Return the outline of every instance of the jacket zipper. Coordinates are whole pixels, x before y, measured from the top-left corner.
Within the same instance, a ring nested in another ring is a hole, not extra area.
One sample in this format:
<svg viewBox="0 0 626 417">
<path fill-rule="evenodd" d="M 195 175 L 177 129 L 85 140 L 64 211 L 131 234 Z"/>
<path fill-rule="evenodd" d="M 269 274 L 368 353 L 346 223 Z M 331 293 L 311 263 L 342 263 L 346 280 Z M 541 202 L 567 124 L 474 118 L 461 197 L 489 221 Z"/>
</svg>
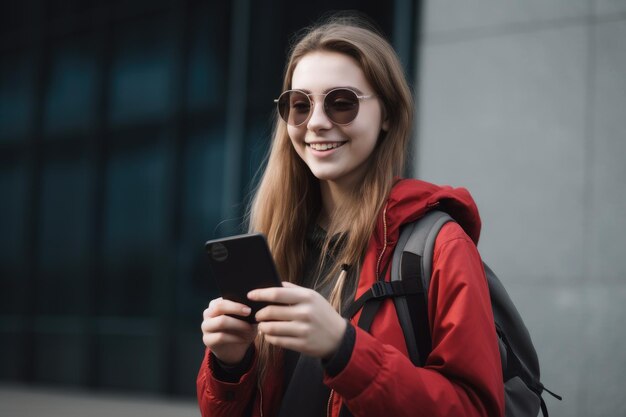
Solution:
<svg viewBox="0 0 626 417">
<path fill-rule="evenodd" d="M 331 409 L 332 401 L 334 394 L 334 389 L 331 389 L 328 402 L 327 405 L 327 417 L 330 417 L 331 415 Z"/>
<path fill-rule="evenodd" d="M 383 225 L 384 237 L 383 248 L 378 258 L 376 268 L 376 276 L 378 277 L 380 274 L 379 270 L 382 259 L 387 247 L 387 224 L 386 220 L 387 204 L 383 211 Z M 327 405 L 327 417 L 331 417 L 332 403 L 333 398 L 335 393 L 334 389 L 331 389 Z"/>
<path fill-rule="evenodd" d="M 376 268 L 376 277 L 379 277 L 380 273 L 380 264 L 387 247 L 387 224 L 386 219 L 387 205 L 385 205 L 385 207 L 383 211 L 383 225 L 384 237 L 383 248 L 378 258 Z"/>
</svg>

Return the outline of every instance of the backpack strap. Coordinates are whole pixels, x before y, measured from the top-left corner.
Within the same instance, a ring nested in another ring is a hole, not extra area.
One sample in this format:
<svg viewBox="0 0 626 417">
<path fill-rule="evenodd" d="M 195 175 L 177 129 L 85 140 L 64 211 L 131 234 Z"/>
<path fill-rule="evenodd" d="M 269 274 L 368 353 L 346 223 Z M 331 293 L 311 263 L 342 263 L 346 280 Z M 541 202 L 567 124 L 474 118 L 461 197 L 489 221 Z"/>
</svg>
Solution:
<svg viewBox="0 0 626 417">
<path fill-rule="evenodd" d="M 435 241 L 437 236 L 443 225 L 453 220 L 447 213 L 436 210 L 428 213 L 420 219 L 403 227 L 392 259 L 391 280 L 392 284 L 398 282 L 408 284 L 412 282 L 418 284 L 419 292 L 393 298 L 399 321 L 405 337 L 409 357 L 415 366 L 424 366 L 427 358 L 432 349 L 431 335 L 427 304 L 428 300 L 428 292 L 432 271 L 432 265 Z"/>
<path fill-rule="evenodd" d="M 346 316 L 352 318 L 363 306 L 364 310 L 368 305 L 381 301 L 386 298 L 390 298 L 415 294 L 421 291 L 418 282 L 388 282 L 380 280 L 372 285 L 372 287 L 351 304 L 346 313 Z"/>
<path fill-rule="evenodd" d="M 356 300 L 352 303 L 346 312 L 346 316 L 352 318 L 362 307 L 363 309 L 357 325 L 365 331 L 369 332 L 372 322 L 382 303 L 385 298 L 392 298 L 401 295 L 418 293 L 419 289 L 417 282 L 388 282 L 384 281 L 389 264 L 388 262 L 377 280 L 368 291 L 363 294 Z"/>
<path fill-rule="evenodd" d="M 438 232 L 445 223 L 453 220 L 448 214 L 440 211 L 431 211 L 420 219 L 403 227 L 391 260 L 391 281 L 387 283 L 384 279 L 388 264 L 376 283 L 367 291 L 351 304 L 345 315 L 350 318 L 363 308 L 358 324 L 360 328 L 369 331 L 373 320 L 384 298 L 393 298 L 400 324 L 404 334 L 410 359 L 417 366 L 423 366 L 428 355 L 432 348 L 428 318 L 427 297 L 428 288 L 432 271 L 432 260 L 435 242 Z"/>
</svg>

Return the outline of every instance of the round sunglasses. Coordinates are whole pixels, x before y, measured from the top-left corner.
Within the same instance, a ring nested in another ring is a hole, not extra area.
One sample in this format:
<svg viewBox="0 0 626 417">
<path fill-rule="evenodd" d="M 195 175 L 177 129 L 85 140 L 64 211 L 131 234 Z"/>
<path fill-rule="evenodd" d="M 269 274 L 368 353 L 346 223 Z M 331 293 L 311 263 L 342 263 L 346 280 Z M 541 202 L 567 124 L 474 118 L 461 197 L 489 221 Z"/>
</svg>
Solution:
<svg viewBox="0 0 626 417">
<path fill-rule="evenodd" d="M 273 102 L 277 103 L 278 112 L 281 117 L 288 125 L 296 127 L 301 125 L 308 120 L 313 110 L 314 103 L 310 96 L 319 96 L 323 97 L 323 108 L 324 112 L 330 121 L 337 125 L 346 125 L 352 122 L 358 115 L 360 100 L 373 97 L 373 95 L 359 95 L 351 89 L 347 88 L 335 88 L 323 94 L 317 94 L 309 93 L 299 90 L 286 90 Z"/>
</svg>

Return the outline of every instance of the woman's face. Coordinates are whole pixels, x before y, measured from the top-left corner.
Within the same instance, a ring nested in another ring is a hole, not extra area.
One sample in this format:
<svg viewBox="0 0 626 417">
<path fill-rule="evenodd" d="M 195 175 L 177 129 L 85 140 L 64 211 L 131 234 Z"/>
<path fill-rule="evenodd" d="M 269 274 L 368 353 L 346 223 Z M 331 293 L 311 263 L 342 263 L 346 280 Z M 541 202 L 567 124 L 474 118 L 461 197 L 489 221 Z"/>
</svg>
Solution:
<svg viewBox="0 0 626 417">
<path fill-rule="evenodd" d="M 382 120 L 382 111 L 380 103 L 359 65 L 352 57 L 337 52 L 317 51 L 306 55 L 300 59 L 293 72 L 291 88 L 312 94 L 313 108 L 309 119 L 299 126 L 288 126 L 288 133 L 295 150 L 318 180 L 333 182 L 343 187 L 351 187 L 364 177 L 367 162 L 375 147 L 381 129 L 387 130 L 386 122 Z M 355 119 L 347 125 L 336 125 L 325 115 L 322 94 L 338 87 L 347 87 L 362 95 L 371 97 L 359 100 L 359 110 Z"/>
</svg>

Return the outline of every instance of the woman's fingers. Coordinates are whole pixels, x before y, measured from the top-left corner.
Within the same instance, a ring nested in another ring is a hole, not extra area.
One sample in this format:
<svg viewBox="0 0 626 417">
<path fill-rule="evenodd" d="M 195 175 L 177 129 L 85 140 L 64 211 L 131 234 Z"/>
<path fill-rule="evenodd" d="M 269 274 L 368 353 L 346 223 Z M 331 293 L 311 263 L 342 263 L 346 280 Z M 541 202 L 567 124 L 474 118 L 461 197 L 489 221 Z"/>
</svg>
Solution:
<svg viewBox="0 0 626 417">
<path fill-rule="evenodd" d="M 287 321 L 298 320 L 307 321 L 308 319 L 306 315 L 309 310 L 311 310 L 310 306 L 306 305 L 299 305 L 297 304 L 292 306 L 286 305 L 270 305 L 258 311 L 255 316 L 256 320 L 260 322 L 265 321 Z"/>
<path fill-rule="evenodd" d="M 208 307 L 203 314 L 203 318 L 206 320 L 213 317 L 217 317 L 221 315 L 228 314 L 236 315 L 244 317 L 248 316 L 251 312 L 251 309 L 246 305 L 229 300 L 219 298 L 211 301 Z"/>
<path fill-rule="evenodd" d="M 305 337 L 310 333 L 310 326 L 306 323 L 294 321 L 290 322 L 284 321 L 268 321 L 266 322 L 259 323 L 258 330 L 267 336 L 288 337 L 300 338 Z"/>
<path fill-rule="evenodd" d="M 250 300 L 257 301 L 263 301 L 276 304 L 295 304 L 310 301 L 310 300 L 314 291 L 291 284 L 289 286 L 279 287 L 274 287 L 258 289 L 249 292 L 247 295 Z"/>
<path fill-rule="evenodd" d="M 250 345 L 256 336 L 257 332 L 257 325 L 249 323 L 237 317 L 245 317 L 250 315 L 251 309 L 247 306 L 243 304 L 220 298 L 210 301 L 208 308 L 203 311 L 203 321 L 201 325 L 203 343 L 217 358 L 225 363 L 232 364 L 236 364 L 241 361 Z"/>
<path fill-rule="evenodd" d="M 219 298 L 211 301 L 208 308 L 204 311 L 203 316 L 204 319 L 201 325 L 201 330 L 205 336 L 211 336 L 210 340 L 214 343 L 240 343 L 244 340 L 250 339 L 252 335 L 256 334 L 256 326 L 240 319 L 236 316 L 248 316 L 250 313 L 250 308 L 240 303 L 235 302 Z M 224 340 L 219 338 L 227 336 L 224 335 L 229 335 L 234 337 L 229 337 Z"/>
<path fill-rule="evenodd" d="M 272 303 L 258 312 L 255 317 L 259 322 L 258 331 L 262 333 L 269 343 L 282 347 L 298 351 L 313 357 L 327 358 L 336 351 L 345 333 L 347 323 L 320 294 L 311 289 L 300 287 L 294 284 L 284 283 L 284 287 L 259 289 L 249 292 L 248 297 L 252 300 Z"/>
<path fill-rule="evenodd" d="M 212 333 L 219 332 L 226 332 L 236 334 L 246 334 L 254 330 L 254 325 L 236 318 L 224 315 L 219 315 L 221 316 L 214 317 L 204 320 L 201 326 L 203 332 L 208 332 Z"/>
<path fill-rule="evenodd" d="M 227 333 L 204 333 L 203 336 L 203 343 L 207 346 L 214 346 L 216 347 L 220 345 L 241 345 L 244 341 L 241 336 Z"/>
</svg>

